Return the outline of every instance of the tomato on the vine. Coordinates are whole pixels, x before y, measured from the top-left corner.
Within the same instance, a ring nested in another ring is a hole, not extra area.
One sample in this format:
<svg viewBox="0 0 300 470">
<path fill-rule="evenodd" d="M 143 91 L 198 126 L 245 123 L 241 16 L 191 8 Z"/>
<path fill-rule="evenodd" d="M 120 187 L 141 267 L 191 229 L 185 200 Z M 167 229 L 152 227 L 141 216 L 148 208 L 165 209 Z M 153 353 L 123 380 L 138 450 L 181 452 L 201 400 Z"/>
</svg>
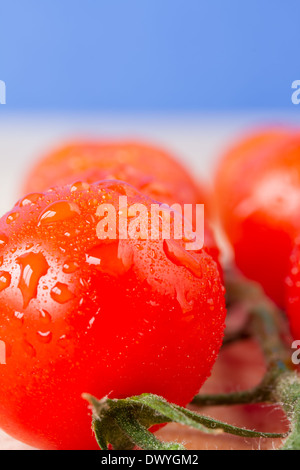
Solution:
<svg viewBox="0 0 300 470">
<path fill-rule="evenodd" d="M 0 219 L 0 340 L 6 344 L 6 364 L 0 365 L 0 425 L 6 432 L 20 440 L 42 449 L 90 449 L 98 448 L 91 429 L 91 417 L 81 393 L 89 393 L 99 398 L 106 396 L 120 398 L 147 392 L 158 394 L 177 404 L 186 405 L 198 391 L 210 373 L 222 341 L 225 315 L 224 290 L 216 263 L 204 248 L 187 250 L 183 240 L 167 239 L 120 238 L 116 229 L 116 239 L 99 239 L 98 227 L 104 219 L 98 211 L 100 204 L 114 206 L 117 215 L 129 222 L 135 220 L 119 207 L 119 196 L 127 196 L 129 206 L 141 203 L 149 209 L 142 217 L 140 227 L 148 227 L 152 200 L 129 185 L 118 181 L 104 181 L 92 184 L 81 182 L 49 191 L 30 194 L 20 200 L 10 212 Z M 162 205 L 161 211 L 169 211 Z M 172 217 L 171 227 L 176 223 Z"/>
<path fill-rule="evenodd" d="M 216 189 L 217 201 L 223 226 L 234 250 L 235 260 L 238 267 L 246 276 L 261 283 L 268 295 L 280 306 L 284 307 L 284 282 L 288 269 L 288 262 L 295 238 L 300 230 L 300 136 L 297 132 L 274 128 L 256 133 L 243 140 L 227 153 L 219 166 L 216 181 Z"/>
</svg>

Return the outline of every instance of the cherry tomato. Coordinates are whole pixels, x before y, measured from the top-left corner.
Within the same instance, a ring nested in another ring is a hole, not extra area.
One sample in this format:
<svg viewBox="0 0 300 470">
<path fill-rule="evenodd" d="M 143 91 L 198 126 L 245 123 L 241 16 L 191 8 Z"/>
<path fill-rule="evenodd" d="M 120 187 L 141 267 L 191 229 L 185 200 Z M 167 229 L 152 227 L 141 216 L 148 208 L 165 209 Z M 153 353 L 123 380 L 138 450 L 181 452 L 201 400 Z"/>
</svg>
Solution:
<svg viewBox="0 0 300 470">
<path fill-rule="evenodd" d="M 167 239 L 143 239 L 139 233 L 149 233 L 149 218 L 153 201 L 128 184 L 117 181 L 105 181 L 92 184 L 81 182 L 44 192 L 29 194 L 17 203 L 13 210 L 0 219 L 0 339 L 6 346 L 6 364 L 0 364 L 0 426 L 8 433 L 18 439 L 41 449 L 96 449 L 97 445 L 91 430 L 91 415 L 81 393 L 90 393 L 99 398 L 106 396 L 120 398 L 147 392 L 158 394 L 180 405 L 186 405 L 198 391 L 210 373 L 222 341 L 225 317 L 224 290 L 216 263 L 204 248 L 200 250 L 188 250 L 183 240 Z M 114 232 L 113 217 L 107 207 L 114 208 L 120 219 L 128 223 L 128 231 L 135 219 L 119 205 L 119 196 L 127 196 L 128 206 L 143 204 L 148 210 L 142 213 L 136 238 L 123 239 L 120 235 L 120 221 L 116 229 L 116 238 L 102 239 L 98 230 L 105 219 L 99 208 L 104 209 L 110 223 L 104 224 L 110 234 Z M 169 210 L 163 205 L 162 213 L 169 214 Z M 178 223 L 171 217 L 171 228 Z"/>
<path fill-rule="evenodd" d="M 176 203 L 182 206 L 186 203 L 194 205 L 191 220 L 195 228 L 195 204 L 200 203 L 205 204 L 205 243 L 211 254 L 218 263 L 220 272 L 223 272 L 219 260 L 219 250 L 214 239 L 214 235 L 209 222 L 211 211 L 207 189 L 201 184 L 195 181 L 186 170 L 177 161 L 172 155 L 157 147 L 138 142 L 123 141 L 117 142 L 78 141 L 61 146 L 40 160 L 30 173 L 25 183 L 24 193 L 42 191 L 51 187 L 72 183 L 77 180 L 85 181 L 91 183 L 105 179 L 115 179 L 128 182 L 145 194 L 154 199 L 171 205 Z"/>
<path fill-rule="evenodd" d="M 233 247 L 236 264 L 246 276 L 261 283 L 268 295 L 280 306 L 284 307 L 284 280 L 287 274 L 288 262 L 295 236 L 300 232 L 300 134 L 282 129 L 270 129 L 244 139 L 226 154 L 219 167 L 216 180 L 217 202 L 224 229 Z"/>
<path fill-rule="evenodd" d="M 124 141 L 114 142 L 79 141 L 61 146 L 40 160 L 30 173 L 25 184 L 24 193 L 44 190 L 54 186 L 70 184 L 75 180 L 80 178 L 91 183 L 103 179 L 118 179 L 129 183 L 152 198 L 168 204 L 176 203 L 204 203 L 205 193 L 181 164 L 168 153 L 160 148 L 138 142 Z"/>
<path fill-rule="evenodd" d="M 289 319 L 292 336 L 296 339 L 300 340 L 300 238 L 298 237 L 295 244 L 290 257 L 288 276 L 286 278 L 286 312 Z"/>
</svg>

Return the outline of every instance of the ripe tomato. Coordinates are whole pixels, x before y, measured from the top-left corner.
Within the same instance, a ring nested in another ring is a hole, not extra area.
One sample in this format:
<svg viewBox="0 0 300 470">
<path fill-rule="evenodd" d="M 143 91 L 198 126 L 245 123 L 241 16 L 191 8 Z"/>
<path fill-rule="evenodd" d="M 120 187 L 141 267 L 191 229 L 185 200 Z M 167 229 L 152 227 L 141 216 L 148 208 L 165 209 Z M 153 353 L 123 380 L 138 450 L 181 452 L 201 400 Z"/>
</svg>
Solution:
<svg viewBox="0 0 300 470">
<path fill-rule="evenodd" d="M 129 185 L 118 181 L 105 181 L 89 185 L 81 182 L 46 192 L 29 194 L 17 203 L 13 210 L 0 219 L 1 266 L 0 281 L 0 338 L 6 345 L 6 364 L 0 365 L 0 426 L 8 433 L 20 440 L 42 449 L 90 449 L 97 448 L 91 429 L 91 416 L 81 394 L 87 392 L 99 398 L 106 396 L 119 398 L 150 391 L 180 405 L 186 405 L 198 391 L 210 373 L 221 344 L 225 318 L 224 291 L 216 263 L 204 248 L 197 251 L 187 251 L 182 240 L 129 238 L 125 240 L 118 235 L 121 226 L 117 224 L 116 239 L 99 239 L 98 227 L 104 220 L 98 210 L 102 202 L 106 208 L 109 203 L 128 223 L 135 220 L 119 207 L 119 196 L 128 196 L 128 207 L 136 203 L 143 204 L 148 210 L 146 214 L 142 213 L 140 227 L 149 228 L 150 205 L 154 202 Z"/>
<path fill-rule="evenodd" d="M 224 229 L 234 249 L 236 264 L 246 276 L 261 283 L 268 295 L 280 306 L 284 306 L 284 279 L 287 274 L 288 262 L 294 239 L 300 229 L 300 135 L 295 132 L 290 132 L 284 129 L 271 129 L 253 135 L 243 140 L 227 153 L 219 167 L 216 180 L 216 188 L 217 200 Z"/>
<path fill-rule="evenodd" d="M 39 161 L 28 176 L 24 189 L 24 193 L 42 191 L 51 187 L 72 183 L 79 178 L 90 183 L 104 179 L 118 179 L 129 183 L 155 200 L 170 204 L 175 203 L 204 203 L 205 194 L 183 166 L 176 161 L 170 154 L 160 148 L 138 142 L 125 141 L 115 142 L 79 141 L 61 146 Z"/>
<path fill-rule="evenodd" d="M 286 284 L 286 312 L 289 319 L 292 336 L 296 339 L 300 340 L 300 238 L 298 237 L 295 244 L 290 257 L 289 269 L 285 284 Z"/>
<path fill-rule="evenodd" d="M 113 142 L 79 141 L 61 146 L 40 160 L 30 173 L 25 183 L 24 193 L 42 191 L 51 187 L 69 184 L 79 180 L 91 183 L 105 179 L 117 179 L 131 184 L 143 193 L 154 199 L 171 205 L 177 203 L 182 206 L 186 203 L 194 205 L 200 203 L 205 204 L 205 243 L 214 259 L 219 263 L 219 250 L 215 242 L 213 233 L 209 225 L 210 211 L 209 199 L 207 195 L 207 189 L 194 180 L 186 170 L 167 152 L 157 147 L 138 142 L 120 141 Z M 193 212 L 192 222 L 195 228 L 195 212 Z M 219 264 L 220 273 L 222 272 L 221 265 Z"/>
</svg>

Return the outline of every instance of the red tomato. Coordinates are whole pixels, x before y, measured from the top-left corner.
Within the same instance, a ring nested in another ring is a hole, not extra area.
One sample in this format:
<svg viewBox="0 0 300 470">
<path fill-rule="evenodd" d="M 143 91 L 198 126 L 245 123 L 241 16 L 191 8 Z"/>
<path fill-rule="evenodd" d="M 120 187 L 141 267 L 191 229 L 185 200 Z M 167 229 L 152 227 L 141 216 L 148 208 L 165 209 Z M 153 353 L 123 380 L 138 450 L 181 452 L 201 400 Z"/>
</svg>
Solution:
<svg viewBox="0 0 300 470">
<path fill-rule="evenodd" d="M 138 142 L 119 141 L 113 142 L 79 141 L 64 145 L 40 160 L 30 173 L 25 184 L 24 193 L 44 190 L 53 187 L 72 183 L 79 180 L 91 183 L 105 179 L 115 179 L 124 181 L 131 184 L 145 194 L 158 201 L 169 204 L 194 204 L 201 203 L 205 205 L 205 243 L 214 258 L 219 264 L 219 250 L 216 245 L 212 231 L 209 225 L 210 211 L 206 188 L 196 182 L 184 168 L 167 152 L 157 147 Z M 191 220 L 195 226 L 195 211 Z M 219 265 L 220 273 L 222 270 L 220 264 Z"/>
<path fill-rule="evenodd" d="M 300 238 L 298 238 L 295 245 L 290 258 L 289 271 L 288 275 L 286 279 L 286 312 L 288 316 L 290 324 L 292 335 L 294 338 L 300 340 Z"/>
<path fill-rule="evenodd" d="M 223 226 L 234 250 L 236 264 L 246 276 L 261 283 L 268 295 L 280 306 L 284 306 L 284 281 L 288 268 L 288 261 L 295 237 L 300 231 L 300 134 L 289 132 L 284 129 L 271 129 L 254 135 L 243 140 L 227 153 L 219 167 L 216 180 L 217 201 Z"/>
<path fill-rule="evenodd" d="M 79 177 L 90 183 L 104 179 L 118 179 L 129 183 L 152 198 L 168 204 L 176 203 L 204 203 L 205 193 L 199 186 L 182 165 L 177 162 L 169 153 L 157 147 L 138 142 L 124 141 L 117 142 L 77 141 L 63 146 L 55 150 L 39 161 L 28 177 L 24 189 L 24 193 L 42 191 L 50 187 L 73 183 Z"/>
<path fill-rule="evenodd" d="M 0 219 L 1 268 L 0 279 L 0 338 L 6 345 L 6 364 L 0 365 L 0 426 L 8 433 L 18 439 L 42 449 L 90 449 L 97 448 L 91 429 L 91 416 L 81 394 L 87 392 L 99 398 L 106 396 L 119 398 L 150 391 L 180 405 L 186 405 L 198 391 L 210 373 L 222 342 L 225 314 L 224 291 L 216 263 L 204 249 L 197 251 L 186 250 L 182 240 L 121 239 L 118 234 L 115 240 L 101 240 L 97 231 L 103 221 L 98 210 L 101 203 L 112 205 L 118 215 L 125 218 L 129 224 L 134 219 L 125 213 L 119 214 L 119 196 L 127 196 L 129 206 L 135 203 L 144 204 L 149 211 L 142 215 L 140 227 L 149 227 L 150 206 L 153 201 L 129 185 L 118 181 L 106 181 L 94 184 L 78 183 L 46 192 L 30 194 L 17 203 L 13 210 Z"/>
</svg>

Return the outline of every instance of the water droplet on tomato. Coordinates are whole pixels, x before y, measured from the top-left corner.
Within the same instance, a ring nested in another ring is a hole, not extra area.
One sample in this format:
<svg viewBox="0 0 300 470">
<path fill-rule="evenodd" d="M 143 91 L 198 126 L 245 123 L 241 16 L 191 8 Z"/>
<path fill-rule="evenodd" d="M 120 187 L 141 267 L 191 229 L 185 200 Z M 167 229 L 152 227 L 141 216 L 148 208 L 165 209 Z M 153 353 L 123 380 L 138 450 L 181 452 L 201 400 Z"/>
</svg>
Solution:
<svg viewBox="0 0 300 470">
<path fill-rule="evenodd" d="M 74 294 L 70 291 L 67 285 L 63 283 L 57 282 L 53 288 L 51 290 L 51 297 L 57 302 L 62 304 L 67 302 L 73 298 L 74 298 Z"/>
<path fill-rule="evenodd" d="M 8 238 L 5 234 L 1 233 L 0 234 L 0 247 L 4 247 L 7 243 L 8 242 Z"/>
<path fill-rule="evenodd" d="M 183 313 L 185 314 L 193 310 L 194 304 L 194 302 L 192 301 L 188 301 L 186 297 L 186 294 L 184 290 L 181 285 L 177 285 L 176 288 L 177 300 L 180 306 Z"/>
<path fill-rule="evenodd" d="M 24 322 L 24 313 L 16 311 L 15 310 L 13 317 L 13 318 L 19 326 L 22 326 Z"/>
<path fill-rule="evenodd" d="M 45 310 L 43 309 L 39 311 L 39 317 L 40 321 L 44 324 L 49 324 L 51 321 L 51 315 Z"/>
<path fill-rule="evenodd" d="M 11 281 L 11 276 L 8 272 L 2 271 L 0 271 L 0 292 L 7 288 L 10 285 Z"/>
<path fill-rule="evenodd" d="M 25 206 L 30 204 L 31 205 L 44 198 L 44 195 L 41 193 L 33 193 L 26 195 L 19 203 L 21 207 Z"/>
<path fill-rule="evenodd" d="M 91 265 L 94 265 L 98 269 L 106 273 L 110 274 L 114 276 L 123 274 L 129 270 L 132 265 L 133 259 L 133 253 L 129 245 L 121 244 L 117 241 L 114 241 L 109 243 L 104 243 L 100 245 L 94 247 L 87 252 L 86 257 L 86 262 Z"/>
<path fill-rule="evenodd" d="M 195 277 L 200 278 L 204 275 L 203 274 L 201 266 L 197 259 L 192 256 L 192 254 L 188 253 L 180 244 L 173 240 L 169 240 L 165 239 L 163 243 L 164 252 L 170 261 L 179 266 L 182 266 L 188 269 Z"/>
<path fill-rule="evenodd" d="M 84 190 L 86 191 L 90 189 L 90 185 L 88 183 L 79 181 L 80 182 L 75 182 L 71 187 L 71 192 L 77 191 L 80 190 Z"/>
<path fill-rule="evenodd" d="M 48 270 L 49 266 L 43 254 L 39 253 L 30 252 L 23 255 L 17 258 L 17 262 L 20 266 L 21 270 L 19 283 L 18 287 L 21 291 L 23 298 L 23 307 L 26 308 L 31 300 L 36 297 L 37 293 L 37 289 L 40 278 L 46 274 Z"/>
<path fill-rule="evenodd" d="M 11 212 L 8 216 L 6 220 L 7 223 L 9 224 L 15 221 L 19 216 L 19 212 Z"/>
<path fill-rule="evenodd" d="M 58 201 L 60 202 L 55 202 L 49 205 L 42 213 L 39 218 L 38 225 L 46 225 L 62 221 L 71 219 L 77 215 L 80 214 L 80 210 L 79 206 L 75 203 L 67 201 Z"/>
<path fill-rule="evenodd" d="M 44 332 L 38 331 L 37 334 L 38 340 L 43 343 L 45 344 L 49 343 L 52 339 L 52 332 L 50 331 Z"/>
<path fill-rule="evenodd" d="M 67 274 L 70 274 L 75 272 L 79 267 L 78 263 L 77 263 L 74 261 L 68 260 L 64 263 L 63 268 L 63 272 Z"/>
<path fill-rule="evenodd" d="M 23 341 L 22 345 L 25 352 L 31 358 L 36 356 L 36 351 L 34 347 L 26 340 L 23 340 Z"/>
</svg>

